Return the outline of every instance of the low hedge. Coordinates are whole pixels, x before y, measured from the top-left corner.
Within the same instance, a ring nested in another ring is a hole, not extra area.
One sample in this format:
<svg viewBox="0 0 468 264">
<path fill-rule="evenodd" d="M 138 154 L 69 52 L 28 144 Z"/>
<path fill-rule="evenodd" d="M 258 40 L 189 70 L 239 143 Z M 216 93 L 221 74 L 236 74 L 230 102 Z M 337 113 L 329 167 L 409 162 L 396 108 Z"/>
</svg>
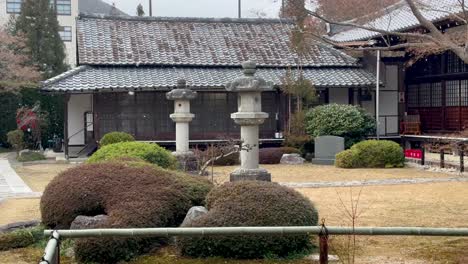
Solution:
<svg viewBox="0 0 468 264">
<path fill-rule="evenodd" d="M 176 167 L 176 160 L 172 154 L 167 150 L 160 146 L 156 144 L 140 142 L 121 142 L 118 143 L 107 145 L 101 148 L 97 151 L 88 159 L 87 163 L 93 163 L 112 160 L 117 158 L 126 157 L 140 158 L 148 162 L 155 164 L 164 168 L 170 168 L 172 169 Z"/>
<path fill-rule="evenodd" d="M 265 182 L 244 181 L 227 183 L 212 190 L 207 197 L 207 205 L 209 212 L 192 222 L 191 227 L 246 226 L 317 226 L 318 216 L 317 211 L 309 200 L 294 190 L 275 183 Z M 250 259 L 270 257 L 286 257 L 308 252 L 313 248 L 309 235 L 281 235 L 275 236 L 255 235 L 225 236 L 183 237 L 177 239 L 177 244 L 183 255 L 195 257 L 208 257 L 217 256 L 229 258 Z"/>
<path fill-rule="evenodd" d="M 375 140 L 366 140 L 368 141 L 363 141 L 354 145 L 348 150 L 338 153 L 336 156 L 335 166 L 343 168 L 385 168 L 404 167 L 404 159 L 405 161 L 403 150 L 400 145 L 392 141 L 383 140 L 379 141 Z"/>
<path fill-rule="evenodd" d="M 135 141 L 135 138 L 131 135 L 127 133 L 123 132 L 111 132 L 104 135 L 99 142 L 99 143 L 101 147 L 112 144 L 123 142 L 130 142 Z"/>
<path fill-rule="evenodd" d="M 11 232 L 4 233 L 0 233 L 0 251 L 10 250 L 10 249 L 27 247 L 37 242 L 43 238 L 43 231 L 44 229 L 41 225 L 36 227 L 19 229 Z"/>
<path fill-rule="evenodd" d="M 40 207 L 43 223 L 50 228 L 69 228 L 72 221 L 79 215 L 91 215 L 108 214 L 108 221 L 97 227 L 107 228 L 176 227 L 180 225 L 186 213 L 190 207 L 200 205 L 211 188 L 211 183 L 177 172 L 166 170 L 154 165 L 139 161 L 130 160 L 124 161 L 115 161 L 81 165 L 63 172 L 53 179 L 46 188 L 41 199 Z M 101 238 L 97 239 L 77 239 L 75 246 L 76 258 L 82 262 L 114 263 L 123 260 L 127 260 L 139 254 L 147 251 L 167 242 L 165 238 Z"/>
<path fill-rule="evenodd" d="M 262 164 L 279 164 L 284 153 L 285 154 L 289 154 L 296 153 L 300 154 L 300 150 L 297 149 L 292 147 L 280 147 L 276 148 L 263 148 L 259 150 L 259 163 Z"/>
<path fill-rule="evenodd" d="M 43 153 L 37 152 L 23 152 L 25 153 L 21 153 L 19 157 L 16 159 L 20 162 L 26 162 L 33 161 L 46 160 L 46 158 Z"/>
</svg>

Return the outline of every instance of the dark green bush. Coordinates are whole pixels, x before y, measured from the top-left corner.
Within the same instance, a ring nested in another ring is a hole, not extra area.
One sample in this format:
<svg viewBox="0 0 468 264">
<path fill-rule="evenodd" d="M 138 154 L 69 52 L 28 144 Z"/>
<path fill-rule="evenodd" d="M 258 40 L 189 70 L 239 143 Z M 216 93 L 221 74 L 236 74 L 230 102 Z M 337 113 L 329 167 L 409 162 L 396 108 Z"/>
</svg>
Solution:
<svg viewBox="0 0 468 264">
<path fill-rule="evenodd" d="M 10 232 L 4 233 L 0 233 L 0 251 L 3 251 L 11 249 L 18 248 L 26 247 L 35 243 L 43 238 L 43 232 L 44 228 L 41 226 L 36 226 L 38 227 L 26 228 L 17 230 Z"/>
<path fill-rule="evenodd" d="M 53 179 L 46 188 L 41 199 L 40 207 L 43 223 L 50 228 L 69 228 L 72 221 L 79 215 L 91 215 L 106 214 L 110 217 L 107 222 L 97 227 L 108 228 L 178 227 L 189 208 L 196 205 L 201 205 L 204 198 L 211 188 L 211 184 L 205 181 L 177 172 L 166 170 L 154 165 L 138 161 L 113 161 L 82 165 L 63 172 Z M 167 242 L 167 239 L 147 238 L 130 239 L 124 238 L 100 238 L 98 239 L 81 239 L 76 241 L 75 249 L 77 260 L 84 262 L 113 263 L 123 260 L 127 260 L 141 253 Z"/>
<path fill-rule="evenodd" d="M 135 141 L 135 138 L 131 135 L 127 133 L 123 132 L 111 132 L 104 135 L 99 142 L 100 146 L 102 147 L 108 145 L 117 143 L 122 142 L 128 142 Z"/>
<path fill-rule="evenodd" d="M 295 190 L 274 183 L 246 181 L 227 183 L 212 190 L 207 197 L 207 205 L 209 213 L 195 220 L 192 225 L 193 227 L 244 226 L 312 226 L 317 225 L 318 214 L 311 202 Z M 286 257 L 308 252 L 313 247 L 309 235 L 283 235 L 279 236 L 251 235 L 225 237 L 221 236 L 182 238 L 178 238 L 178 246 L 183 254 L 194 257 L 205 257 L 216 256 L 245 259 L 271 257 Z"/>
<path fill-rule="evenodd" d="M 308 135 L 301 135 L 287 134 L 284 139 L 283 146 L 288 147 L 299 149 L 302 154 L 311 153 L 315 152 L 314 151 L 314 143 L 313 138 Z"/>
<path fill-rule="evenodd" d="M 240 164 L 240 153 L 238 152 L 227 156 L 225 156 L 219 159 L 214 162 L 214 165 L 219 166 L 229 166 L 236 165 Z"/>
<path fill-rule="evenodd" d="M 290 147 L 279 147 L 277 148 L 263 148 L 259 150 L 259 163 L 262 164 L 279 164 L 283 155 L 284 154 L 301 153 L 298 149 Z"/>
<path fill-rule="evenodd" d="M 348 168 L 383 168 L 404 167 L 404 155 L 403 150 L 400 145 L 392 141 L 383 140 L 379 141 L 375 140 L 366 140 L 368 141 L 363 141 L 354 145 L 348 150 L 337 154 L 335 163 L 337 167 Z"/>
<path fill-rule="evenodd" d="M 308 112 L 306 120 L 307 124 L 307 132 L 312 137 L 323 136 L 328 135 L 344 137 L 346 146 L 348 148 L 354 144 L 365 139 L 365 137 L 374 133 L 375 131 L 375 122 L 371 115 L 369 114 L 363 109 L 357 106 L 349 105 L 329 104 L 327 105 L 317 106 Z"/>
<path fill-rule="evenodd" d="M 24 132 L 20 129 L 16 129 L 7 133 L 7 140 L 10 145 L 19 153 L 25 146 L 24 136 Z"/>
<path fill-rule="evenodd" d="M 124 157 L 133 157 L 140 158 L 151 163 L 155 164 L 164 168 L 176 168 L 176 160 L 172 154 L 167 150 L 160 146 L 156 144 L 147 143 L 141 142 L 121 142 L 119 143 L 111 144 L 103 147 L 98 150 L 88 159 L 88 163 L 92 163 L 112 160 L 112 159 Z"/>
<path fill-rule="evenodd" d="M 42 160 L 46 160 L 46 158 L 43 153 L 37 152 L 23 152 L 25 153 L 21 153 L 17 160 L 21 162 L 37 161 Z"/>
</svg>

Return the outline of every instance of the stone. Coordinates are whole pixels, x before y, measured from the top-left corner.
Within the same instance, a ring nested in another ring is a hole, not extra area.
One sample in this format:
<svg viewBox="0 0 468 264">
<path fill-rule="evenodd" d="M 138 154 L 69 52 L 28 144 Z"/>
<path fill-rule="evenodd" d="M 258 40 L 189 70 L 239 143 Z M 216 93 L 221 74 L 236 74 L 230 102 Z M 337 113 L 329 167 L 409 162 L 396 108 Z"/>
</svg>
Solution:
<svg viewBox="0 0 468 264">
<path fill-rule="evenodd" d="M 334 165 L 335 161 L 335 155 L 344 150 L 344 138 L 335 136 L 321 136 L 315 138 L 315 156 L 312 160 L 312 164 L 327 165 Z"/>
<path fill-rule="evenodd" d="M 189 152 L 182 153 L 174 152 L 172 153 L 177 160 L 178 162 L 178 169 L 179 169 L 186 172 L 196 172 L 198 169 L 198 162 L 193 152 L 189 151 Z"/>
<path fill-rule="evenodd" d="M 195 207 L 191 207 L 187 213 L 181 225 L 181 226 L 185 227 L 189 227 L 192 226 L 193 221 L 194 221 L 200 217 L 208 213 L 208 211 L 205 207 L 201 206 L 193 206 Z"/>
<path fill-rule="evenodd" d="M 280 161 L 280 164 L 284 164 L 293 165 L 303 164 L 305 161 L 306 160 L 299 155 L 300 154 L 295 153 L 293 154 L 283 154 L 283 155 Z"/>
<path fill-rule="evenodd" d="M 314 254 L 312 255 L 306 256 L 305 258 L 306 260 L 319 261 L 320 257 L 318 254 Z M 336 255 L 328 255 L 328 261 L 331 261 L 336 262 L 340 261 L 339 257 Z"/>
<path fill-rule="evenodd" d="M 108 218 L 108 215 L 84 216 L 80 215 L 75 218 L 71 224 L 70 229 L 90 229 L 98 227 L 107 222 Z"/>
<path fill-rule="evenodd" d="M 3 233 L 5 233 L 13 231 L 20 229 L 38 226 L 40 223 L 40 221 L 38 220 L 33 220 L 29 221 L 24 221 L 6 224 L 7 225 L 0 226 L 0 234 Z"/>
<path fill-rule="evenodd" d="M 238 168 L 230 174 L 230 180 L 231 182 L 238 181 L 264 181 L 271 182 L 271 175 L 267 170 L 262 168 L 252 169 L 248 169 Z"/>
<path fill-rule="evenodd" d="M 67 257 L 70 258 L 74 258 L 75 256 L 75 252 L 73 247 L 68 247 L 70 248 L 65 249 L 63 254 Z"/>
</svg>

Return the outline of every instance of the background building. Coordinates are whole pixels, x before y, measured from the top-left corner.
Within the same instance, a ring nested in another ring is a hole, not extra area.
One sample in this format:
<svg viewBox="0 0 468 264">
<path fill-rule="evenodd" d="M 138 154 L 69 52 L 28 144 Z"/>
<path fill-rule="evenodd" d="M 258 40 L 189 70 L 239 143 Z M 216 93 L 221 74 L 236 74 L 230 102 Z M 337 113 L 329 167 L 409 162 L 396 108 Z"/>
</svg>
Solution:
<svg viewBox="0 0 468 264">
<path fill-rule="evenodd" d="M 75 67 L 77 63 L 76 60 L 76 19 L 80 13 L 89 13 L 104 15 L 117 15 L 126 16 L 126 14 L 118 9 L 100 0 L 50 0 L 51 4 L 56 7 L 58 21 L 61 27 L 59 33 L 65 45 L 65 49 L 67 57 L 67 62 L 71 67 Z M 18 15 L 21 11 L 22 0 L 0 0 L 0 26 L 6 26 L 12 16 Z"/>
</svg>

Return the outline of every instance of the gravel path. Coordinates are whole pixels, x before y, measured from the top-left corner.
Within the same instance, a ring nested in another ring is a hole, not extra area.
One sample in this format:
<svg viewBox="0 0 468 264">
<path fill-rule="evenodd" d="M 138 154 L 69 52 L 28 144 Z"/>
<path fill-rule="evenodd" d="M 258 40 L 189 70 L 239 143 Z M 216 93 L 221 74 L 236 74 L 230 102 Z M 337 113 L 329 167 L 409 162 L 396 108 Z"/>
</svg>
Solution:
<svg viewBox="0 0 468 264">
<path fill-rule="evenodd" d="M 0 201 L 6 198 L 38 197 L 41 194 L 33 192 L 11 167 L 10 162 L 6 159 L 0 159 Z"/>
<path fill-rule="evenodd" d="M 391 185 L 421 184 L 428 183 L 434 183 L 457 182 L 468 182 L 468 177 L 453 177 L 449 178 L 421 178 L 399 179 L 387 179 L 367 180 L 345 181 L 323 182 L 285 182 L 279 183 L 282 185 L 295 188 L 317 188 L 340 187 L 351 187 L 368 186 Z"/>
</svg>

